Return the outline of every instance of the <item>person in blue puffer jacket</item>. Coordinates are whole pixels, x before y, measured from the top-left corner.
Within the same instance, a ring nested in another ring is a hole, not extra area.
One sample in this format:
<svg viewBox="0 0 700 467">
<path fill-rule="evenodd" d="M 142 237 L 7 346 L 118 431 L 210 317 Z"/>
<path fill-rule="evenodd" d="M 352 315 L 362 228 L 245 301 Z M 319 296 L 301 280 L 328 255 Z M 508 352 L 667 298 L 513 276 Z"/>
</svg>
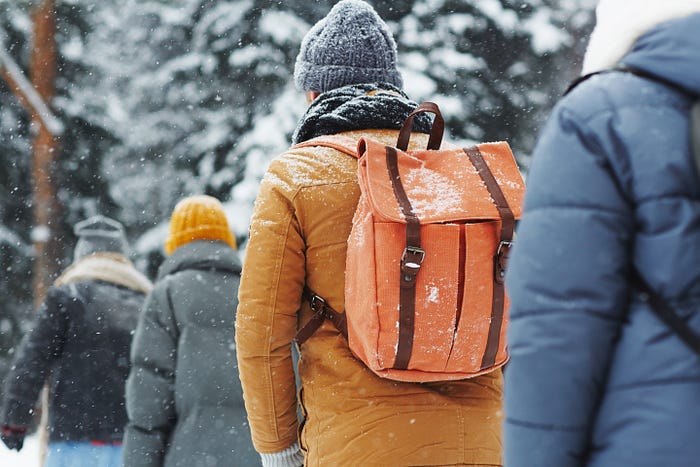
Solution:
<svg viewBox="0 0 700 467">
<path fill-rule="evenodd" d="M 675 0 L 655 1 L 600 0 L 597 9 L 597 23 L 586 52 L 583 74 L 605 70 L 579 84 L 556 106 L 538 141 L 529 174 L 525 208 L 505 283 L 511 300 L 509 338 L 511 360 L 505 371 L 505 467 L 644 466 L 684 467 L 700 465 L 700 358 L 653 312 L 631 280 L 634 270 L 696 331 L 700 334 L 700 178 L 693 162 L 689 134 L 690 108 L 700 96 L 700 1 Z M 655 78 L 649 79 L 629 72 L 609 71 L 617 66 L 631 67 Z"/>
</svg>

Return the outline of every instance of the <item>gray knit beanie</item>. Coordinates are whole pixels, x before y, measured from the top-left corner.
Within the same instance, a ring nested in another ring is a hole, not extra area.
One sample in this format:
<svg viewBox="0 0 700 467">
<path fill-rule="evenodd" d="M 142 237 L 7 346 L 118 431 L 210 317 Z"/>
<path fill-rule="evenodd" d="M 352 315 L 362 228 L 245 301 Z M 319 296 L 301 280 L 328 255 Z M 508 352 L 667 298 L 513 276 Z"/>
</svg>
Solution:
<svg viewBox="0 0 700 467">
<path fill-rule="evenodd" d="M 74 233 L 79 237 L 74 250 L 74 262 L 91 254 L 101 252 L 112 252 L 122 254 L 126 256 L 128 253 L 128 245 L 122 224 L 117 221 L 101 215 L 96 215 L 78 223 L 74 227 Z"/>
<path fill-rule="evenodd" d="M 369 4 L 361 0 L 342 0 L 333 7 L 326 17 L 317 22 L 309 31 L 304 38 L 296 61 L 294 73 L 295 84 L 299 90 L 324 92 L 350 84 L 377 83 L 387 82 L 401 88 L 402 78 L 396 66 L 396 44 L 386 24 Z"/>
</svg>

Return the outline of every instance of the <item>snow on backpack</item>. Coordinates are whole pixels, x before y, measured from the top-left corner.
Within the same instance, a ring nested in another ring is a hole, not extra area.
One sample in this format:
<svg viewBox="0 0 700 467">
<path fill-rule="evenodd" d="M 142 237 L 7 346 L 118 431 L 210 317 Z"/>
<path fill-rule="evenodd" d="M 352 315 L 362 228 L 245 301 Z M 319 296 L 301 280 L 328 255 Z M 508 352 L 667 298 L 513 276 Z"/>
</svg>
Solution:
<svg viewBox="0 0 700 467">
<path fill-rule="evenodd" d="M 424 102 L 411 113 L 401 128 L 396 147 L 386 146 L 368 137 L 355 141 L 341 135 L 323 136 L 301 143 L 295 147 L 327 146 L 358 157 L 358 176 L 361 193 L 348 242 L 345 276 L 345 313 L 340 313 L 330 307 L 323 298 L 307 288 L 304 293 L 315 316 L 297 332 L 296 341 L 302 344 L 328 318 L 347 337 L 352 353 L 377 375 L 398 381 L 423 382 L 465 379 L 492 371 L 507 363 L 508 357 L 505 338 L 508 302 L 503 283 L 508 255 L 513 239 L 515 219 L 520 217 L 524 183 L 508 143 L 503 142 L 482 144 L 462 149 L 453 145 L 441 145 L 445 123 L 435 103 Z M 414 117 L 423 112 L 435 113 L 435 117 L 426 150 L 407 151 Z"/>
</svg>

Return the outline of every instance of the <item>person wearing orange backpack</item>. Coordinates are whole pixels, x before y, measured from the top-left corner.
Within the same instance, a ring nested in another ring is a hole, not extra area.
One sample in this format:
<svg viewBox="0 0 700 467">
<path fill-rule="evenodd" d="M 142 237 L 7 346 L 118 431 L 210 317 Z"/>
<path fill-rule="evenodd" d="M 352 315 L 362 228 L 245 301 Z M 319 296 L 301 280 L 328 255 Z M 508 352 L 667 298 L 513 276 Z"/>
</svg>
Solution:
<svg viewBox="0 0 700 467">
<path fill-rule="evenodd" d="M 344 275 L 348 236 L 360 194 L 357 159 L 336 149 L 317 146 L 291 149 L 275 158 L 264 176 L 255 205 L 243 269 L 236 320 L 236 338 L 239 369 L 253 442 L 264 466 L 429 465 L 502 466 L 502 372 L 498 370 L 470 379 L 449 382 L 407 383 L 379 377 L 352 355 L 342 332 L 327 319 L 299 347 L 298 375 L 301 384 L 297 392 L 291 345 L 296 333 L 312 317 L 310 302 L 304 298 L 305 286 L 313 290 L 337 311 L 344 309 Z M 396 46 L 386 24 L 368 4 L 359 0 L 344 0 L 335 5 L 328 15 L 311 28 L 302 43 L 294 71 L 296 86 L 306 94 L 309 105 L 293 136 L 295 145 L 322 135 L 342 135 L 356 140 L 364 136 L 391 145 L 396 144 L 400 126 L 416 106 L 402 90 L 402 78 L 396 67 Z M 431 119 L 417 116 L 410 146 L 426 148 Z M 303 416 L 300 424 L 298 406 Z"/>
<path fill-rule="evenodd" d="M 700 2 L 687 0 L 643 1 L 601 0 L 596 8 L 597 22 L 583 62 L 583 81 L 578 83 L 555 108 L 534 150 L 523 216 L 505 282 L 512 302 L 508 340 L 512 358 L 505 373 L 505 458 L 507 467 L 555 466 L 560 467 L 680 467 L 700 465 L 700 410 L 700 188 L 700 178 L 691 150 L 700 133 L 700 12 Z"/>
</svg>

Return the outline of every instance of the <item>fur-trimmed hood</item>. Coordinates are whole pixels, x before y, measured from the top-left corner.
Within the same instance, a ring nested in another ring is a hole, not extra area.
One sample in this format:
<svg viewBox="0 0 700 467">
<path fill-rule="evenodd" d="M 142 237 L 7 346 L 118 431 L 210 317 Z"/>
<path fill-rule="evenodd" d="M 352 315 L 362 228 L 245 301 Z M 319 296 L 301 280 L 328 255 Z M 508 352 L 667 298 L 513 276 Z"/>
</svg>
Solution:
<svg viewBox="0 0 700 467">
<path fill-rule="evenodd" d="M 107 252 L 101 252 L 89 255 L 75 262 L 64 271 L 57 279 L 54 285 L 58 286 L 85 281 L 97 280 L 122 286 L 146 294 L 153 288 L 150 280 L 136 269 L 132 263 L 122 254 Z"/>
<path fill-rule="evenodd" d="M 589 43 L 584 59 L 582 75 L 611 68 L 621 63 L 639 68 L 671 81 L 691 91 L 700 91 L 700 76 L 697 72 L 700 66 L 700 1 L 694 0 L 641 0 L 632 2 L 625 0 L 601 0 L 596 10 L 597 22 Z"/>
</svg>

